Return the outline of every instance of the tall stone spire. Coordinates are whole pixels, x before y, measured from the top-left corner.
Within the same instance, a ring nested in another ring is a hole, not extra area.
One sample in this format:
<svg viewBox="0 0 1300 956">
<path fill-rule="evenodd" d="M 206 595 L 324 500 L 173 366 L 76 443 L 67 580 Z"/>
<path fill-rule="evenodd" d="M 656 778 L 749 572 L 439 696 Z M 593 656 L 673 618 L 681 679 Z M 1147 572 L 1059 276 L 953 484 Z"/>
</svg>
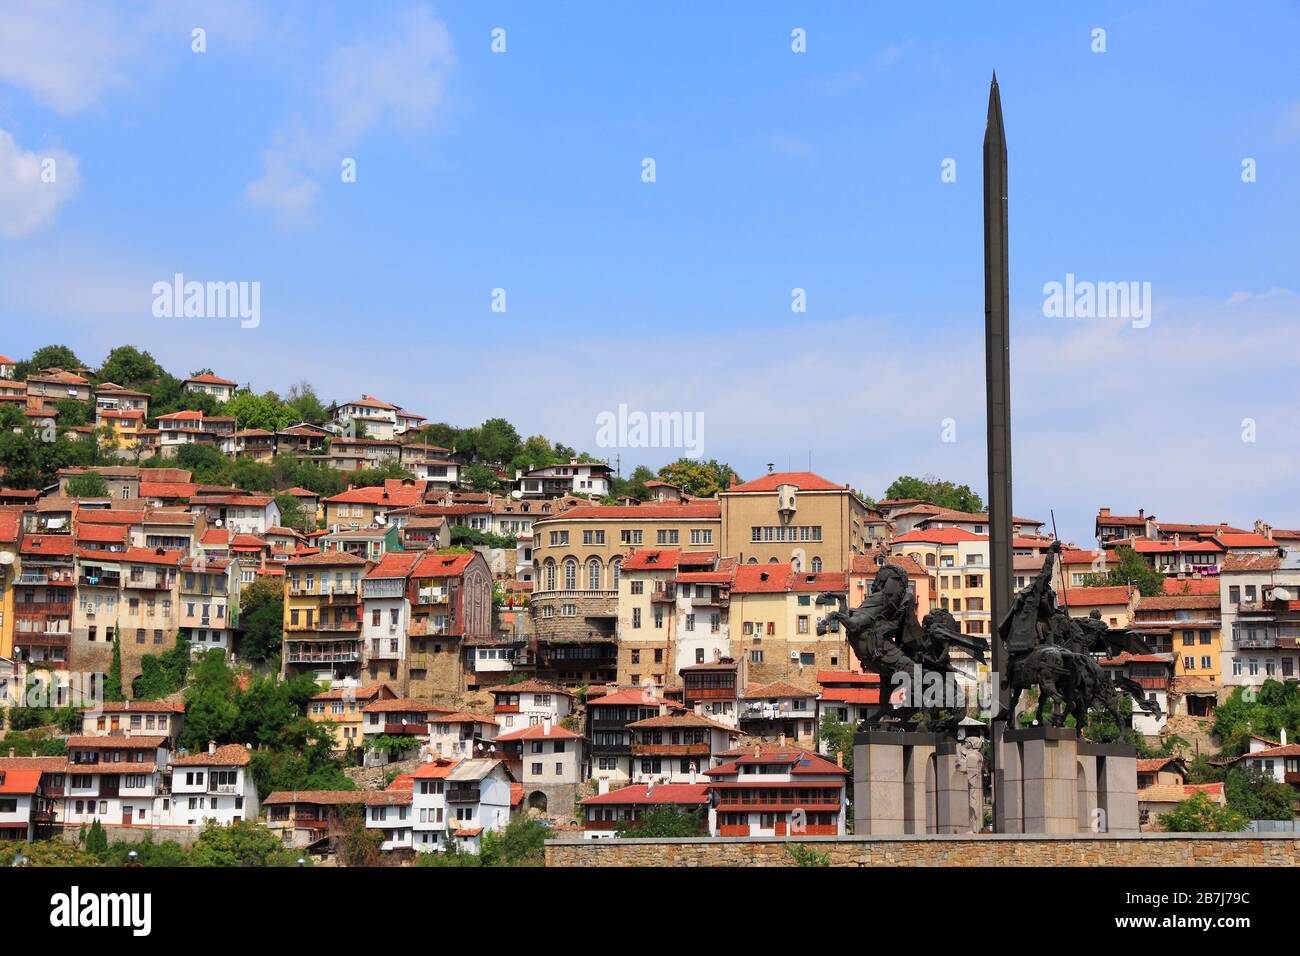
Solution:
<svg viewBox="0 0 1300 956">
<path fill-rule="evenodd" d="M 999 89 L 995 72 L 990 87 L 986 130 L 983 148 L 986 390 L 988 489 L 992 666 L 999 679 L 996 708 L 1000 710 L 1009 703 L 1009 690 L 1005 688 L 1007 658 L 997 629 L 1010 609 L 1013 592 L 1012 523 L 1012 465 L 1010 436 L 1009 308 L 1007 151 Z M 1005 833 L 999 752 L 1005 721 L 993 726 L 994 831 Z"/>
</svg>

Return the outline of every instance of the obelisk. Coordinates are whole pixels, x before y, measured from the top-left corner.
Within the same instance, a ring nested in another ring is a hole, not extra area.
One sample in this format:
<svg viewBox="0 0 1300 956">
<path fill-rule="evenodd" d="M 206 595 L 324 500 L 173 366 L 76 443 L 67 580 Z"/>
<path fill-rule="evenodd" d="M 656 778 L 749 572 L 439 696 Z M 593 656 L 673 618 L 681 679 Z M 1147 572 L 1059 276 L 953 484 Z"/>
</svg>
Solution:
<svg viewBox="0 0 1300 956">
<path fill-rule="evenodd" d="M 998 83 L 994 72 L 990 88 L 983 152 L 984 214 L 986 395 L 992 665 L 997 681 L 997 701 L 995 713 L 1009 705 L 1009 688 L 1005 682 L 1007 660 L 998 629 L 1010 609 L 1013 591 L 1012 524 L 1012 472 L 1010 438 L 1010 417 L 1007 159 L 1005 135 Z M 1002 798 L 1002 768 L 999 760 L 1005 720 L 992 726 L 992 771 L 994 807 L 994 832 L 1007 832 L 1004 823 L 1005 802 Z"/>
</svg>

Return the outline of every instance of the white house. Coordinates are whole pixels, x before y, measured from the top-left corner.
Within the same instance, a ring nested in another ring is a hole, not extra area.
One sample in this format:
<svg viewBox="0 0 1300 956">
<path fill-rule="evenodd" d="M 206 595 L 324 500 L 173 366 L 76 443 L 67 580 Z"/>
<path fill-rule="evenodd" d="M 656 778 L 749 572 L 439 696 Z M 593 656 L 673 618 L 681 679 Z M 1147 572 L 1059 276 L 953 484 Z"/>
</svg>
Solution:
<svg viewBox="0 0 1300 956">
<path fill-rule="evenodd" d="M 99 820 L 102 825 L 129 826 L 161 826 L 171 822 L 170 796 L 162 785 L 168 764 L 167 738 L 155 735 L 134 735 L 128 730 L 121 736 L 73 736 L 68 739 L 68 765 L 63 822 L 73 827 Z"/>
<path fill-rule="evenodd" d="M 413 794 L 411 789 L 395 785 L 383 791 L 367 791 L 365 798 L 366 829 L 380 831 L 382 837 L 380 850 L 410 849 L 413 845 Z"/>
<path fill-rule="evenodd" d="M 478 758 L 455 761 L 444 758 L 431 758 L 412 774 L 412 810 L 414 847 L 420 852 L 441 852 L 453 844 L 462 852 L 479 853 L 483 833 L 504 830 L 509 823 L 511 802 L 511 777 L 501 760 Z"/>
<path fill-rule="evenodd" d="M 1286 729 L 1282 728 L 1278 742 L 1252 735 L 1249 740 L 1249 749 L 1246 753 L 1236 758 L 1233 762 L 1255 769 L 1279 782 L 1300 787 L 1300 745 L 1288 744 Z"/>
<path fill-rule="evenodd" d="M 494 697 L 494 715 L 498 720 L 503 732 L 539 724 L 546 721 L 556 724 L 573 711 L 573 695 L 562 687 L 531 679 L 516 683 L 489 688 L 488 692 Z"/>
<path fill-rule="evenodd" d="M 212 374 L 205 373 L 186 379 L 182 386 L 186 393 L 199 393 L 212 395 L 219 402 L 224 403 L 231 400 L 239 384 Z"/>
<path fill-rule="evenodd" d="M 15 769 L 0 763 L 0 839 L 23 840 L 29 842 L 36 837 L 39 826 L 53 822 L 55 815 L 54 800 L 46 795 L 42 782 L 43 773 L 41 769 Z"/>
<path fill-rule="evenodd" d="M 732 728 L 694 713 L 659 715 L 627 724 L 626 729 L 631 732 L 632 783 L 642 783 L 651 781 L 694 784 L 702 781 L 700 774 L 721 762 L 718 755 L 728 750 L 738 733 Z"/>
<path fill-rule="evenodd" d="M 250 765 L 249 750 L 242 745 L 232 744 L 219 747 L 210 742 L 207 751 L 175 759 L 171 762 L 172 826 L 202 826 L 209 822 L 226 825 L 243 820 L 256 820 L 258 815 L 258 796 Z"/>
<path fill-rule="evenodd" d="M 498 723 L 494 718 L 465 712 L 437 715 L 429 725 L 430 750 L 437 756 L 463 758 L 487 756 L 486 748 L 497 733 Z M 476 742 L 481 745 L 483 749 L 476 748 Z"/>
<path fill-rule="evenodd" d="M 600 498 L 610 495 L 612 469 L 607 464 L 599 462 L 585 463 L 573 459 L 567 464 L 549 466 L 524 472 L 516 472 L 515 484 L 518 495 L 523 498 L 550 498 L 572 493 Z"/>
<path fill-rule="evenodd" d="M 209 528 L 217 528 L 241 534 L 261 535 L 271 528 L 280 527 L 281 519 L 280 510 L 273 497 L 268 495 L 236 493 L 228 495 L 202 495 L 191 499 L 191 512 L 203 512 Z"/>
</svg>

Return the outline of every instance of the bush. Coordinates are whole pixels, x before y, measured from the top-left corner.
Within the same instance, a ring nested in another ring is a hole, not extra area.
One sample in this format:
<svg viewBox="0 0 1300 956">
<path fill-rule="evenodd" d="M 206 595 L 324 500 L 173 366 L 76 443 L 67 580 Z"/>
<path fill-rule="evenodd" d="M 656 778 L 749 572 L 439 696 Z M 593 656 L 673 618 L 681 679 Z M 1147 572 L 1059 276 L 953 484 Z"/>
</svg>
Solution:
<svg viewBox="0 0 1300 956">
<path fill-rule="evenodd" d="M 1167 832 L 1238 832 L 1245 828 L 1248 819 L 1229 807 L 1222 807 L 1212 802 L 1205 793 L 1196 793 L 1190 798 L 1179 803 L 1159 818 L 1161 828 Z"/>
<path fill-rule="evenodd" d="M 538 821 L 524 816 L 515 816 L 504 831 L 487 833 L 482 837 L 481 852 L 483 865 L 500 867 L 544 866 L 544 844 L 548 829 Z"/>
</svg>

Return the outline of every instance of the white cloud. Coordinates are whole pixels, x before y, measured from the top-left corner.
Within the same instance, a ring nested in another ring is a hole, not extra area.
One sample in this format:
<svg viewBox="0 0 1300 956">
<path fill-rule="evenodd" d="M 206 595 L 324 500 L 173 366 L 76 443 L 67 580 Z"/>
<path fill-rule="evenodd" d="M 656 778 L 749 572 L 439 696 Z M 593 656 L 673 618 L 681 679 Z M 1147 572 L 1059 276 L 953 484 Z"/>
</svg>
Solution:
<svg viewBox="0 0 1300 956">
<path fill-rule="evenodd" d="M 274 214 L 282 223 L 300 225 L 311 219 L 324 175 L 338 175 L 341 161 L 377 128 L 412 130 L 426 128 L 436 120 L 447 99 L 447 82 L 456 64 L 453 43 L 444 23 L 423 6 L 404 11 L 387 34 L 359 39 L 338 48 L 326 58 L 318 80 L 315 101 L 307 115 L 295 116 L 274 134 L 271 146 L 264 151 L 262 176 L 247 185 L 244 194 L 247 201 Z"/>
<path fill-rule="evenodd" d="M 9 132 L 0 128 L 0 235 L 10 238 L 25 235 L 52 222 L 59 207 L 71 200 L 79 192 L 81 181 L 77 158 L 62 148 L 53 148 L 42 151 L 24 151 Z"/>
<path fill-rule="evenodd" d="M 0 82 L 25 90 L 38 103 L 68 117 L 96 106 L 111 92 L 133 86 L 135 75 L 170 59 L 191 54 L 191 29 L 202 26 L 208 33 L 209 50 L 245 52 L 269 32 L 257 7 L 249 0 L 224 0 L 220 3 L 197 0 L 161 0 L 125 6 L 90 0 L 7 0 L 0 8 Z"/>
</svg>

